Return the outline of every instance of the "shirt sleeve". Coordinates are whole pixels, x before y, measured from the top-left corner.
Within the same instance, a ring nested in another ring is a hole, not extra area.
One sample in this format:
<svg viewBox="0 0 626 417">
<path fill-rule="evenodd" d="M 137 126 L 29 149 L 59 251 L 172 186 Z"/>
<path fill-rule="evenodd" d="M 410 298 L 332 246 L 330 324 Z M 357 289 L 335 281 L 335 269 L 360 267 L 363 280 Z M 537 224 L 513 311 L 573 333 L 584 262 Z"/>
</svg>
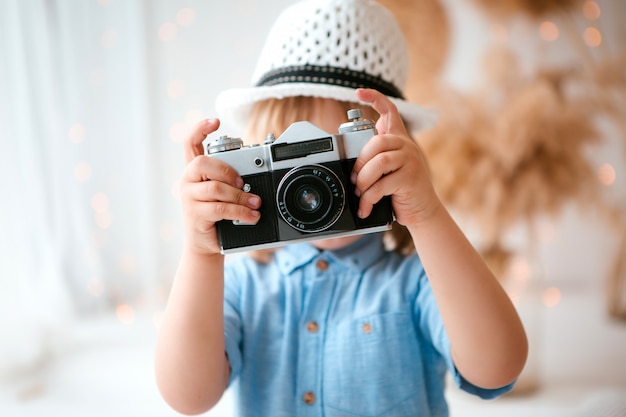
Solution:
<svg viewBox="0 0 626 417">
<path fill-rule="evenodd" d="M 416 306 L 421 334 L 430 341 L 435 349 L 441 356 L 444 360 L 455 384 L 462 390 L 466 392 L 477 396 L 483 399 L 493 399 L 509 391 L 513 388 L 515 381 L 503 387 L 495 389 L 487 389 L 479 387 L 467 381 L 458 371 L 452 359 L 449 339 L 444 327 L 439 310 L 437 305 L 429 282 L 425 274 L 421 277 Z"/>
<path fill-rule="evenodd" d="M 242 356 L 241 347 L 243 327 L 242 328 L 241 303 L 241 285 L 245 271 L 241 266 L 242 262 L 230 262 L 226 264 L 224 272 L 224 325 L 225 347 L 230 369 L 228 385 L 232 383 L 240 373 L 242 365 Z"/>
</svg>

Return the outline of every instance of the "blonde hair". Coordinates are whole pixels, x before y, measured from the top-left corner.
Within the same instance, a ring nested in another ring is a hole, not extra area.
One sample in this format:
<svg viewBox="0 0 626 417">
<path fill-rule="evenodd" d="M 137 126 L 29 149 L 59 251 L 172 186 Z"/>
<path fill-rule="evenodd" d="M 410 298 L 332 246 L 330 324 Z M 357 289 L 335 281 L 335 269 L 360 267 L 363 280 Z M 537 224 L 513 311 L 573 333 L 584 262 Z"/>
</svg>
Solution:
<svg viewBox="0 0 626 417">
<path fill-rule="evenodd" d="M 297 96 L 280 99 L 269 99 L 255 103 L 250 115 L 246 137 L 250 141 L 254 143 L 262 143 L 270 131 L 277 137 L 294 122 L 311 119 L 314 111 L 325 101 L 330 100 L 314 97 Z M 407 228 L 394 222 L 391 230 L 384 233 L 384 241 L 387 249 L 405 255 L 412 254 L 415 250 L 413 242 Z M 333 101 L 344 114 L 350 109 L 359 108 L 364 118 L 376 121 L 379 114 L 369 106 L 354 102 Z M 258 261 L 266 263 L 270 261 L 276 249 L 265 249 L 250 252 L 249 255 Z"/>
</svg>

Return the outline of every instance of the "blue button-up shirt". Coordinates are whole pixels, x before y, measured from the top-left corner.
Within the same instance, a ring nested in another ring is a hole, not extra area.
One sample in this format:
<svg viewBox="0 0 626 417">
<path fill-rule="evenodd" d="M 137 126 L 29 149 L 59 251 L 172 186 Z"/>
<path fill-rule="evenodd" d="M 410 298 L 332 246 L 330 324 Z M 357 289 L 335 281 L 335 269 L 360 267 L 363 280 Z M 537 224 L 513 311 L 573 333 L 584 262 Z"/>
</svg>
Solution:
<svg viewBox="0 0 626 417">
<path fill-rule="evenodd" d="M 321 251 L 308 244 L 291 245 L 277 252 L 270 263 L 263 264 L 248 258 L 239 258 L 227 263 L 225 271 L 225 331 L 226 349 L 231 369 L 230 389 L 234 389 L 238 414 L 242 416 L 284 417 L 307 416 L 343 417 L 368 416 L 448 416 L 448 408 L 444 397 L 445 375 L 449 369 L 456 384 L 467 391 L 485 398 L 492 398 L 509 390 L 512 385 L 496 390 L 485 390 L 468 383 L 456 370 L 451 359 L 449 342 L 430 286 L 418 255 L 404 256 L 385 251 L 380 233 L 364 236 L 348 247 L 335 251 Z"/>
</svg>

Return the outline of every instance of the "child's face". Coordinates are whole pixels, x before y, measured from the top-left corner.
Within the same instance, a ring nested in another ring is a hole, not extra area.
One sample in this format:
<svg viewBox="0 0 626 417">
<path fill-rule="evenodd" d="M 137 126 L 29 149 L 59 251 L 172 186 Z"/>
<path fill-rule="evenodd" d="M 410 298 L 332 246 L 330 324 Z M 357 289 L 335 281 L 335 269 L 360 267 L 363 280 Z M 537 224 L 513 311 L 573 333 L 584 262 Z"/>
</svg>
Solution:
<svg viewBox="0 0 626 417">
<path fill-rule="evenodd" d="M 347 122 L 347 116 L 344 109 L 341 104 L 334 100 L 330 99 L 318 99 L 314 101 L 314 110 L 309 121 L 315 125 L 328 132 L 336 132 L 341 124 Z M 312 245 L 321 250 L 335 250 L 345 247 L 358 240 L 363 235 L 354 236 L 321 240 L 312 242 Z"/>
</svg>

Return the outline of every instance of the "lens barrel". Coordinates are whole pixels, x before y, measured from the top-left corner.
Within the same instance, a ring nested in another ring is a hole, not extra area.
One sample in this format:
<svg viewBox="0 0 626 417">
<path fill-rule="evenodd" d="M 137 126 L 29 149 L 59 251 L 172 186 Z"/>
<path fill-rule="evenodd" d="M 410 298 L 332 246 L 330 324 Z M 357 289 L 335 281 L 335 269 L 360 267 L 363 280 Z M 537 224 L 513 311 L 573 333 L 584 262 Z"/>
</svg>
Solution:
<svg viewBox="0 0 626 417">
<path fill-rule="evenodd" d="M 306 165 L 293 168 L 283 176 L 278 186 L 277 193 L 277 206 L 282 219 L 293 228 L 301 232 L 310 233 L 326 230 L 336 223 L 345 208 L 345 192 L 343 184 L 333 171 L 321 165 Z"/>
</svg>

